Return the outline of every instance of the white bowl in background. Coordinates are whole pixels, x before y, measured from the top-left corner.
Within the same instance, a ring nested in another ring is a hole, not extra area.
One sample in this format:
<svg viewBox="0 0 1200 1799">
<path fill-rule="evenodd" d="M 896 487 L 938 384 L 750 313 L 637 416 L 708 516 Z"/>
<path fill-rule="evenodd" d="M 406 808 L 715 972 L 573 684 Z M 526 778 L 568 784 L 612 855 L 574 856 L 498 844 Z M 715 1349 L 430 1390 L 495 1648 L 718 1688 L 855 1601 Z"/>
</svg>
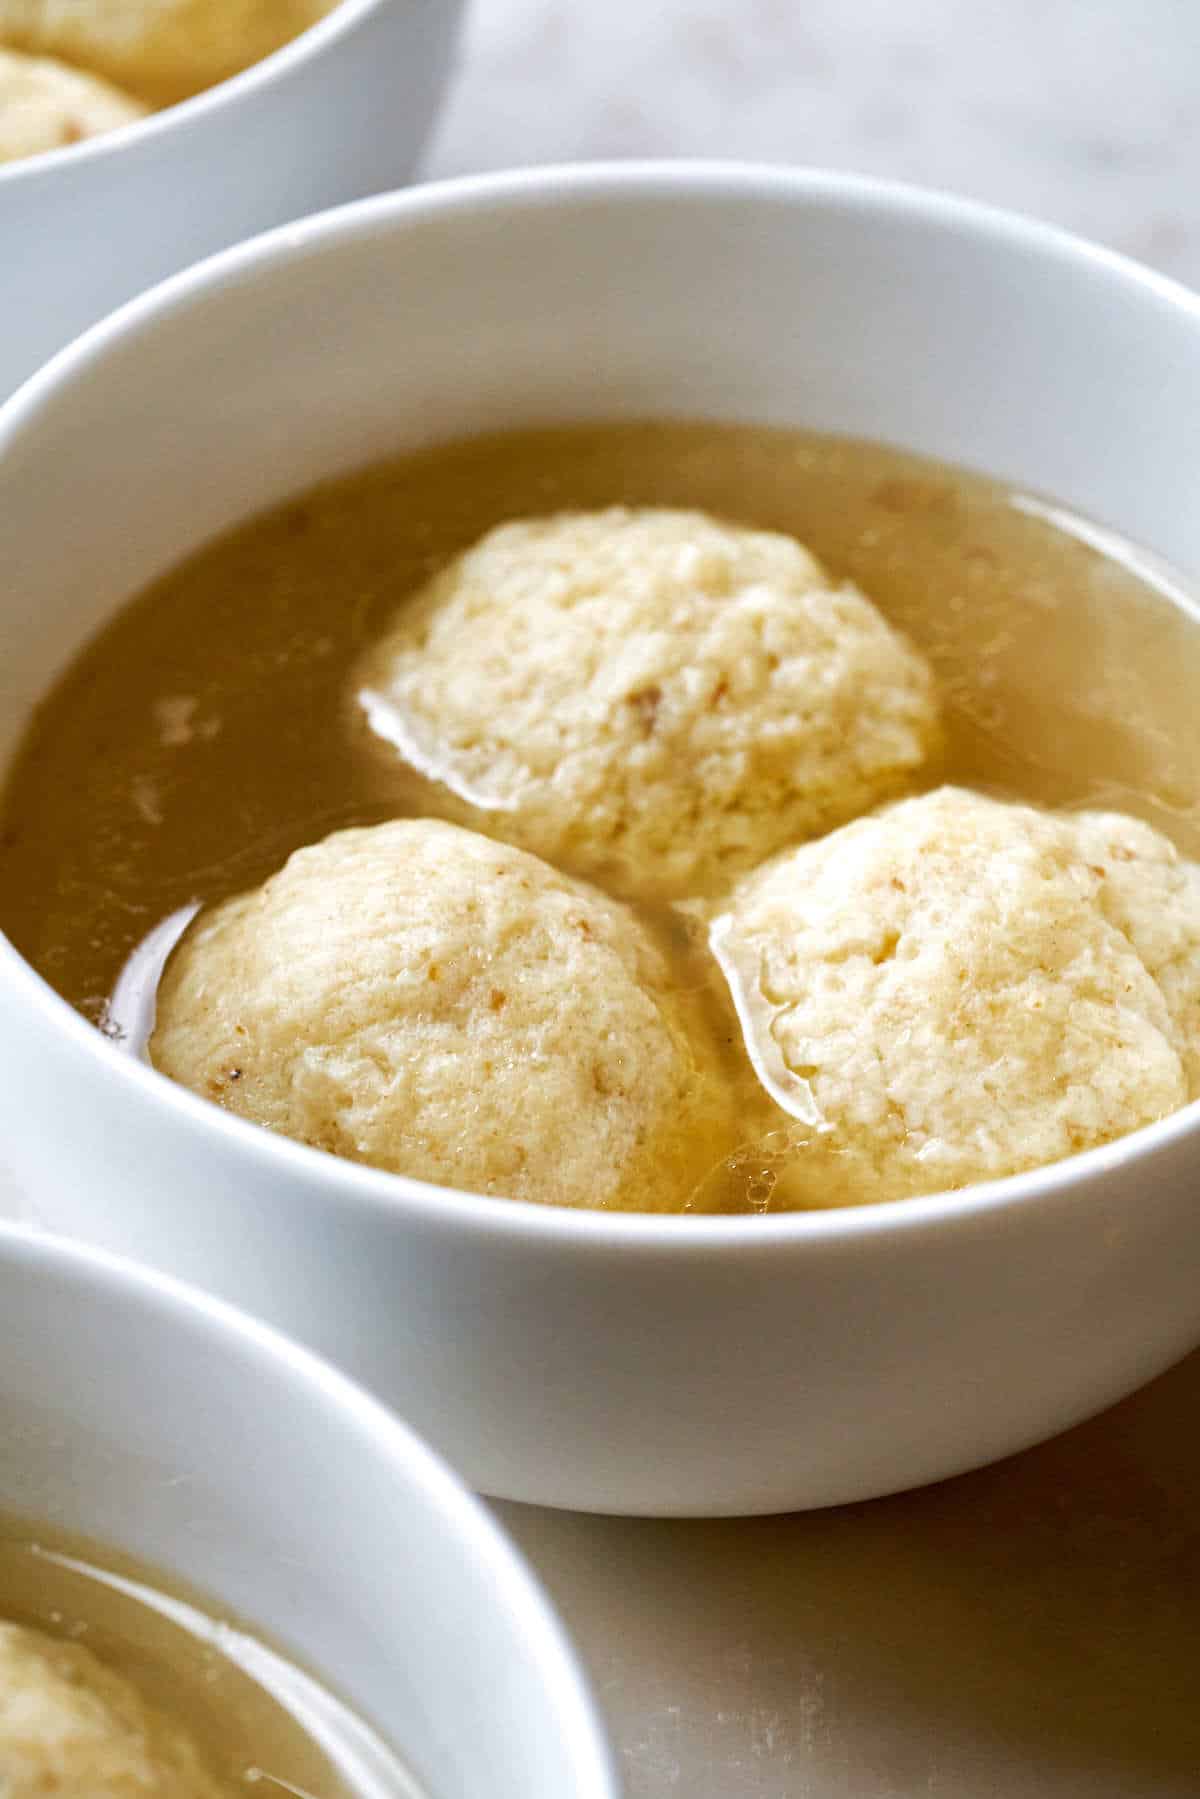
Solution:
<svg viewBox="0 0 1200 1799">
<path fill-rule="evenodd" d="M 0 766 L 33 705 L 71 654 L 127 595 L 215 532 L 313 482 L 409 445 L 506 424 L 620 415 L 706 415 L 865 434 L 970 465 L 1060 498 L 1200 575 L 1196 450 L 1200 400 L 1200 300 L 1146 271 L 1054 231 L 935 195 L 823 174 L 679 165 L 555 170 L 451 184 L 367 202 L 239 248 L 141 298 L 60 357 L 0 413 Z M 1197 1107 L 1065 1164 L 967 1191 L 839 1212 L 741 1218 L 602 1215 L 462 1195 L 331 1159 L 225 1114 L 111 1047 L 0 942 L 0 1078 L 8 1105 L 5 1153 L 38 1181 L 50 1222 L 192 1279 L 291 1329 L 386 1396 L 487 1492 L 576 1508 L 651 1513 L 746 1513 L 859 1499 L 966 1469 L 1045 1437 L 1131 1390 L 1200 1338 L 1200 1114 Z"/>
<path fill-rule="evenodd" d="M 304 1664 L 387 1738 L 415 1777 L 423 1799 L 618 1799 L 618 1787 L 590 1694 L 564 1633 L 527 1569 L 482 1507 L 428 1448 L 359 1388 L 296 1345 L 218 1302 L 106 1255 L 4 1225 L 0 1234 L 0 1510 L 94 1539 L 175 1575 Z"/>
<path fill-rule="evenodd" d="M 205 255 L 304 214 L 399 185 L 411 176 L 443 91 L 463 0 L 343 0 L 325 18 L 284 47 L 225 82 L 126 127 L 59 150 L 0 166 L 0 399 L 79 332 L 142 289 Z"/>
</svg>

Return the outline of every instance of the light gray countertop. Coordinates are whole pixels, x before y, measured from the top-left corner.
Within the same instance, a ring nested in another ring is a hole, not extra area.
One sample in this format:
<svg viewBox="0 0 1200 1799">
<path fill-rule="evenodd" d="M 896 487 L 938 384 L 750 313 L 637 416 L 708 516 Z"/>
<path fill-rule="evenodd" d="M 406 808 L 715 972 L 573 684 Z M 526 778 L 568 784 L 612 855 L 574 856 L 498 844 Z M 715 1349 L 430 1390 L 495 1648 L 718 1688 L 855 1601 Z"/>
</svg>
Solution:
<svg viewBox="0 0 1200 1799">
<path fill-rule="evenodd" d="M 697 1522 L 602 1520 L 502 1506 L 501 1515 L 549 1586 L 587 1659 L 624 1760 L 628 1799 L 1193 1799 L 1200 1782 L 1200 1354 L 1122 1406 L 1027 1455 L 922 1492 L 835 1511 L 757 1520 Z"/>
<path fill-rule="evenodd" d="M 1200 286 L 1200 13 L 1195 0 L 472 0 L 458 75 L 424 171 L 432 177 L 531 163 L 601 157 L 716 156 L 843 167 L 957 190 L 1069 226 Z"/>
</svg>

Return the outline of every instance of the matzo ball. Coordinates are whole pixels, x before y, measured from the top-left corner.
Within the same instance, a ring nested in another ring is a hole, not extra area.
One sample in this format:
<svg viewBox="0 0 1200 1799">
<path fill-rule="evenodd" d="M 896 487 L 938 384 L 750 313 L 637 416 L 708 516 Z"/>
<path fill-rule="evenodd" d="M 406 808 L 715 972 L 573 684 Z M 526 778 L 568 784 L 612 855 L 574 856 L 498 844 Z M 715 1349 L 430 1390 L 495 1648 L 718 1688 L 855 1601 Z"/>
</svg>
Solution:
<svg viewBox="0 0 1200 1799">
<path fill-rule="evenodd" d="M 1200 871 L 1150 827 L 1116 813 L 1053 814 L 951 787 L 894 805 L 779 857 L 744 882 L 710 934 L 739 1008 L 747 1041 L 763 1083 L 794 1120 L 776 1158 L 774 1204 L 838 1206 L 948 1189 L 1048 1164 L 1163 1117 L 1192 1098 L 1200 1072 Z"/>
<path fill-rule="evenodd" d="M 26 55 L 0 48 L 0 164 L 68 146 L 141 118 L 146 110 L 140 103 L 108 83 L 47 58 Z"/>
<path fill-rule="evenodd" d="M 74 1799 L 230 1799 L 229 1789 L 208 1774 L 190 1737 L 145 1703 L 129 1682 L 107 1667 L 80 1642 L 58 1640 L 23 1626 L 0 1621 L 0 1790 L 6 1799 L 43 1799 L 56 1793 Z"/>
<path fill-rule="evenodd" d="M 491 531 L 433 580 L 361 669 L 360 698 L 374 731 L 458 799 L 463 820 L 636 897 L 710 892 L 786 844 L 830 828 L 898 791 L 929 754 L 938 732 L 933 683 L 926 663 L 859 592 L 834 582 L 796 540 L 686 511 L 613 509 L 514 522 Z"/>
<path fill-rule="evenodd" d="M 297 853 L 260 889 L 217 905 L 194 922 L 166 966 L 150 1050 L 155 1067 L 235 1112 L 302 1142 L 379 1168 L 469 1190 L 529 1200 L 632 1209 L 675 1208 L 730 1145 L 729 1103 L 716 1073 L 715 1048 L 689 998 L 673 991 L 663 953 L 629 910 L 518 850 L 436 820 L 403 820 L 339 833 Z"/>
</svg>

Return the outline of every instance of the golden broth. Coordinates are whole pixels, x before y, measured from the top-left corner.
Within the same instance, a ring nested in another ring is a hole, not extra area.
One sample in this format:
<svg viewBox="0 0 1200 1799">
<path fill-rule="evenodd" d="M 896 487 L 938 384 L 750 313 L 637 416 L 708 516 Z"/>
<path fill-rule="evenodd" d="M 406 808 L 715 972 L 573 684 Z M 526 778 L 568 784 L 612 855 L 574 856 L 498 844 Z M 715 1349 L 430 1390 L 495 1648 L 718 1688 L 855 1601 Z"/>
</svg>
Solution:
<svg viewBox="0 0 1200 1799">
<path fill-rule="evenodd" d="M 1200 687 L 1200 630 L 1166 575 L 1124 545 L 1002 485 L 889 448 L 802 432 L 693 423 L 637 423 L 496 434 L 405 456 L 318 489 L 212 543 L 130 602 L 78 657 L 33 718 L 0 801 L 0 923 L 26 958 L 88 1019 L 137 1047 L 138 1025 L 111 999 L 132 953 L 165 918 L 260 882 L 296 848 L 341 827 L 407 814 L 455 814 L 441 790 L 378 753 L 348 695 L 353 664 L 430 572 L 489 528 L 512 517 L 617 503 L 698 507 L 740 522 L 794 533 L 838 575 L 855 581 L 930 657 L 942 685 L 948 731 L 945 760 L 927 779 L 947 779 L 1053 805 L 1118 805 L 1167 831 L 1187 854 L 1200 854 L 1200 745 L 1193 700 Z M 725 1009 L 694 931 L 682 915 L 660 907 L 647 914 L 689 987 L 709 983 L 713 1008 Z M 718 1203 L 762 1209 L 752 1176 L 736 1175 Z"/>
<path fill-rule="evenodd" d="M 394 1756 L 369 1727 L 309 1675 L 237 1623 L 214 1617 L 204 1602 L 179 1583 L 136 1561 L 56 1528 L 0 1516 L 0 1618 L 87 1646 L 104 1665 L 128 1680 L 150 1704 L 193 1739 L 209 1772 L 233 1794 L 254 1789 L 273 1799 L 418 1799 L 417 1791 Z M 3 1787 L 3 1746 L 0 1742 L 0 1783 Z"/>
</svg>

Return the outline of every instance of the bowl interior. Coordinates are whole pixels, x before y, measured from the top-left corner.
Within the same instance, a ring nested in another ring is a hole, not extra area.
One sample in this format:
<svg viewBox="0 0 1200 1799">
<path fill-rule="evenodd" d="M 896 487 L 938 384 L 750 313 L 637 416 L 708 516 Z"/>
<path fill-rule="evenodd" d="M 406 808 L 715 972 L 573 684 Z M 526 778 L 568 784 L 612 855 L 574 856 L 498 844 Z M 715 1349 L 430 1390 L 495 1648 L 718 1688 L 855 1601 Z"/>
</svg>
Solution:
<svg viewBox="0 0 1200 1799">
<path fill-rule="evenodd" d="M 1194 421 L 1200 407 L 1200 301 L 1119 260 L 1048 231 L 954 202 L 844 178 L 720 169 L 558 172 L 466 182 L 361 204 L 235 250 L 128 307 L 27 386 L 0 416 L 0 499 L 8 525 L 2 559 L 0 760 L 63 659 L 128 594 L 212 534 L 298 489 L 395 449 L 502 425 L 609 416 L 702 416 L 810 426 L 895 442 L 1042 491 L 1143 543 L 1191 574 L 1200 571 L 1200 510 L 1194 505 Z"/>
<path fill-rule="evenodd" d="M 476 1502 L 414 1437 L 333 1371 L 235 1313 L 123 1264 L 51 1240 L 0 1229 L 0 1510 L 95 1538 L 175 1574 L 298 1657 L 377 1726 L 410 1764 L 427 1794 L 597 1799 L 610 1793 L 605 1749 L 571 1653 L 531 1579 Z"/>
</svg>

